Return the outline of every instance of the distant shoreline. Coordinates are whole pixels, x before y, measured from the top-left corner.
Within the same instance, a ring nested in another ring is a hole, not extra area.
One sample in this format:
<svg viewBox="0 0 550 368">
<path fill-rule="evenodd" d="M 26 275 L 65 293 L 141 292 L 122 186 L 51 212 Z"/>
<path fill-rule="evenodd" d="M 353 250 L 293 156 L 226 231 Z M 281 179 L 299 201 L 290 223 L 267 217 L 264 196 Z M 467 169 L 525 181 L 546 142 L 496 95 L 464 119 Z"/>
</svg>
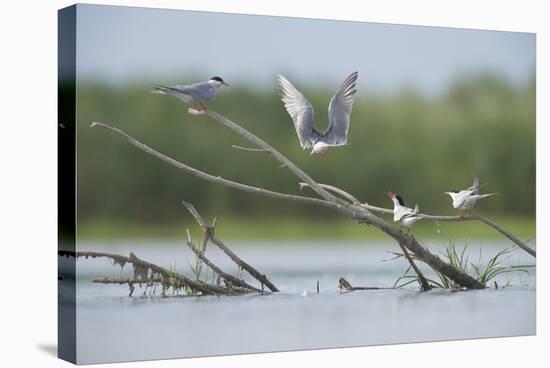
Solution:
<svg viewBox="0 0 550 368">
<path fill-rule="evenodd" d="M 329 218 L 311 219 L 301 217 L 283 218 L 233 217 L 227 215 L 218 217 L 217 231 L 224 239 L 257 240 L 353 240 L 386 239 L 382 232 L 364 225 L 359 225 L 350 220 Z M 190 230 L 197 238 L 200 234 L 200 230 L 190 218 L 178 223 L 154 224 L 143 224 L 136 222 L 123 223 L 122 221 L 100 219 L 81 223 L 78 228 L 78 240 L 134 240 L 147 239 L 170 240 L 182 240 L 186 238 L 186 229 Z M 500 235 L 492 229 L 477 222 L 449 223 L 438 224 L 442 234 L 437 234 L 437 224 L 427 221 L 423 221 L 416 224 L 412 231 L 415 235 L 423 240 L 434 239 L 441 239 L 442 235 L 452 239 L 500 239 Z M 515 234 L 521 239 L 535 243 L 536 221 L 535 217 L 519 216 L 498 216 L 486 215 L 507 230 Z M 508 243 L 507 239 L 502 238 L 503 242 Z"/>
</svg>

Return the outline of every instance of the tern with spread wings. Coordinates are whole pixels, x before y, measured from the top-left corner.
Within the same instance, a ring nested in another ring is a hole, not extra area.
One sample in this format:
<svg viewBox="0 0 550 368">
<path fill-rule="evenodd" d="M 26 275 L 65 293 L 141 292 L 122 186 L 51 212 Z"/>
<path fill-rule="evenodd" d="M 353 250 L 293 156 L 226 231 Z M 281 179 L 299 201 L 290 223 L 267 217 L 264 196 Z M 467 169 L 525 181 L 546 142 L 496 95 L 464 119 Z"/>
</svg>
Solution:
<svg viewBox="0 0 550 368">
<path fill-rule="evenodd" d="M 330 102 L 328 111 L 329 119 L 329 125 L 326 131 L 320 132 L 315 129 L 314 122 L 314 110 L 312 106 L 302 93 L 298 91 L 294 85 L 282 75 L 277 76 L 282 100 L 288 113 L 291 117 L 301 145 L 302 149 L 311 149 L 311 154 L 322 154 L 324 160 L 328 159 L 328 151 L 330 147 L 341 146 L 347 144 L 347 137 L 354 96 L 356 92 L 356 83 L 358 76 L 358 72 L 354 72 L 346 78 L 333 97 Z"/>
</svg>

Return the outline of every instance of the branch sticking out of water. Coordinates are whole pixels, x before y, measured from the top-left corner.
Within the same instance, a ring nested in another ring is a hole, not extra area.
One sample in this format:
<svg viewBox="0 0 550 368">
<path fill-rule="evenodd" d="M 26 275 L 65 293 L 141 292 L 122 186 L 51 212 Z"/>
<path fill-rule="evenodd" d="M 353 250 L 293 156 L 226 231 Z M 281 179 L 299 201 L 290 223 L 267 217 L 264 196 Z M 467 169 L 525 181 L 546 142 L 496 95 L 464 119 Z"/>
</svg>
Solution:
<svg viewBox="0 0 550 368">
<path fill-rule="evenodd" d="M 94 282 L 108 284 L 128 284 L 130 289 L 131 296 L 135 285 L 143 283 L 147 285 L 160 284 L 164 293 L 166 289 L 171 288 L 175 291 L 189 289 L 192 295 L 238 295 L 251 292 L 251 289 L 228 287 L 222 287 L 192 280 L 185 276 L 141 259 L 131 252 L 128 257 L 121 255 L 103 252 L 85 251 L 77 251 L 79 252 L 59 250 L 57 255 L 67 257 L 103 258 L 107 258 L 113 260 L 115 265 L 119 265 L 123 268 L 127 263 L 132 264 L 134 273 L 133 279 L 121 278 L 101 278 L 94 280 Z"/>
<path fill-rule="evenodd" d="M 187 246 L 192 250 L 199 259 L 201 261 L 211 269 L 227 283 L 231 285 L 259 292 L 262 290 L 255 288 L 255 287 L 236 277 L 226 273 L 217 266 L 205 256 L 203 251 L 197 249 L 190 239 L 190 235 L 189 238 L 186 242 Z"/>
<path fill-rule="evenodd" d="M 355 287 L 350 284 L 344 277 L 340 277 L 338 285 L 338 289 L 342 292 L 360 291 L 363 290 L 378 290 L 393 289 L 395 288 L 377 287 L 363 286 Z"/>
<path fill-rule="evenodd" d="M 260 148 L 264 149 L 285 168 L 291 172 L 301 181 L 307 184 L 320 198 L 315 198 L 276 192 L 265 189 L 244 184 L 211 175 L 187 165 L 163 154 L 147 146 L 123 131 L 103 123 L 93 123 L 93 125 L 107 129 L 125 138 L 132 144 L 145 152 L 182 170 L 192 174 L 204 180 L 223 185 L 236 189 L 251 193 L 263 194 L 269 197 L 319 205 L 333 209 L 360 223 L 374 226 L 392 238 L 425 263 L 453 280 L 462 287 L 470 289 L 482 289 L 486 287 L 471 276 L 457 269 L 449 263 L 443 261 L 420 244 L 413 236 L 403 233 L 396 227 L 377 216 L 370 210 L 363 206 L 335 195 L 330 191 L 323 187 L 273 147 L 238 124 L 221 115 L 210 110 L 206 110 L 201 114 L 209 117 L 224 126 L 234 131 Z M 212 242 L 222 249 L 232 259 L 237 262 L 238 258 L 220 241 L 212 233 L 211 238 Z M 265 285 L 269 287 L 267 278 L 251 268 L 244 266 L 247 271 Z M 270 290 L 276 291 L 275 287 L 271 284 Z"/>
<path fill-rule="evenodd" d="M 204 232 L 205 239 L 209 240 L 218 247 L 235 263 L 242 269 L 243 269 L 260 282 L 262 286 L 262 291 L 264 285 L 273 292 L 277 292 L 279 291 L 275 285 L 268 279 L 266 275 L 261 273 L 249 264 L 240 258 L 232 251 L 219 239 L 215 235 L 215 222 L 211 227 L 207 224 L 192 204 L 184 201 L 182 203 L 195 219 L 199 225 L 200 225 Z"/>
</svg>

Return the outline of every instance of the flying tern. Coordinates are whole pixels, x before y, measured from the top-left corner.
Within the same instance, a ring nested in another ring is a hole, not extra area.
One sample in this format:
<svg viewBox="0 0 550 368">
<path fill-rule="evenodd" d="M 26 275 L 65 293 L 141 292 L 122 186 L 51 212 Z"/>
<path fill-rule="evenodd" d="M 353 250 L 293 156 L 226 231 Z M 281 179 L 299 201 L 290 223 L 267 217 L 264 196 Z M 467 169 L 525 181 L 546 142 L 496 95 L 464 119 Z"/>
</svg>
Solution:
<svg viewBox="0 0 550 368">
<path fill-rule="evenodd" d="M 215 76 L 210 79 L 210 80 L 187 85 L 164 86 L 160 85 L 155 86 L 152 92 L 156 93 L 172 95 L 188 103 L 192 104 L 193 108 L 197 110 L 202 111 L 206 109 L 205 103 L 215 100 L 221 86 L 229 86 L 221 77 Z"/>
<path fill-rule="evenodd" d="M 475 176 L 472 186 L 464 190 L 458 191 L 455 190 L 443 193 L 449 195 L 452 199 L 452 204 L 454 208 L 460 211 L 468 211 L 472 209 L 476 206 L 478 200 L 484 198 L 495 195 L 498 193 L 479 194 L 479 187 L 480 189 L 479 179 Z"/>
<path fill-rule="evenodd" d="M 328 112 L 329 118 L 329 127 L 323 132 L 317 131 L 314 126 L 314 110 L 312 106 L 302 93 L 298 91 L 294 85 L 282 75 L 278 75 L 278 81 L 281 97 L 287 111 L 293 120 L 300 144 L 303 149 L 311 149 L 311 154 L 322 154 L 324 160 L 328 159 L 328 151 L 330 147 L 346 145 L 351 111 L 352 111 L 353 99 L 356 92 L 356 83 L 359 72 L 354 72 L 346 78 L 330 101 Z"/>
<path fill-rule="evenodd" d="M 385 193 L 391 198 L 394 204 L 394 209 L 393 211 L 394 215 L 393 220 L 403 226 L 409 228 L 422 218 L 419 214 L 419 206 L 417 203 L 414 209 L 406 207 L 405 203 L 402 197 L 398 194 L 389 191 Z"/>
</svg>

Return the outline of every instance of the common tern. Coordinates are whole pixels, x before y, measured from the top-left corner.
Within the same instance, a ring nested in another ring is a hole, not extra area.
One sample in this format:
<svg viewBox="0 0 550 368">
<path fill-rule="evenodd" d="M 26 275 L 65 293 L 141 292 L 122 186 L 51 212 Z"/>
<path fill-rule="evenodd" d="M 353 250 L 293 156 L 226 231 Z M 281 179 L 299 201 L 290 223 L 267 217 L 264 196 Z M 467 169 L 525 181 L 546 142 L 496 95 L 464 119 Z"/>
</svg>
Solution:
<svg viewBox="0 0 550 368">
<path fill-rule="evenodd" d="M 197 110 L 202 111 L 206 109 L 205 103 L 215 100 L 221 86 L 229 86 L 221 77 L 215 76 L 209 80 L 188 85 L 181 85 L 168 86 L 156 85 L 153 91 L 154 93 L 167 94 L 172 95 L 188 103 L 192 104 L 193 108 Z"/>
<path fill-rule="evenodd" d="M 472 186 L 464 190 L 458 191 L 455 190 L 443 193 L 449 195 L 452 199 L 452 204 L 454 208 L 462 212 L 472 210 L 476 205 L 478 200 L 484 198 L 495 195 L 498 193 L 479 194 L 479 179 L 475 176 Z"/>
<path fill-rule="evenodd" d="M 324 160 L 328 160 L 328 151 L 330 147 L 346 145 L 351 111 L 352 111 L 353 99 L 356 92 L 356 81 L 358 77 L 358 72 L 354 72 L 346 78 L 330 101 L 328 112 L 329 118 L 329 127 L 323 132 L 317 131 L 314 126 L 314 109 L 308 100 L 296 88 L 288 79 L 281 75 L 278 76 L 278 81 L 281 97 L 287 111 L 291 117 L 301 145 L 302 149 L 311 149 L 310 154 L 322 154 Z"/>
<path fill-rule="evenodd" d="M 402 197 L 398 194 L 389 191 L 385 193 L 391 198 L 394 204 L 394 209 L 393 211 L 394 215 L 393 220 L 403 226 L 407 227 L 408 229 L 423 217 L 418 216 L 419 212 L 419 206 L 417 203 L 414 209 L 406 207 L 405 203 Z"/>
</svg>

